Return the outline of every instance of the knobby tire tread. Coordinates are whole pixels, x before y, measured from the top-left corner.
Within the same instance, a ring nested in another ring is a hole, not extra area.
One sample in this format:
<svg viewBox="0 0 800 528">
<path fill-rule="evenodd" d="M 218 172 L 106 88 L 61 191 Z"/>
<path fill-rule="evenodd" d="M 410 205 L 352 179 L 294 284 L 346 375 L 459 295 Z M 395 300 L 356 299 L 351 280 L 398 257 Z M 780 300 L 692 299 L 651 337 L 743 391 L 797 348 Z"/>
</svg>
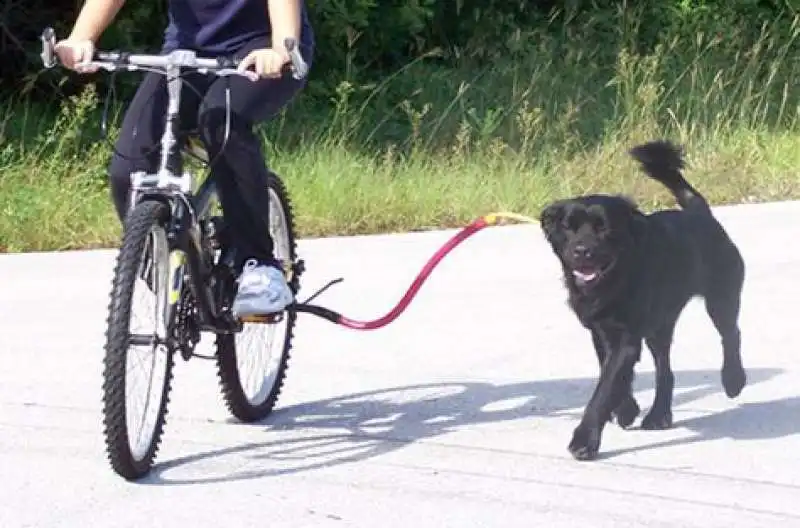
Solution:
<svg viewBox="0 0 800 528">
<path fill-rule="evenodd" d="M 152 442 L 143 460 L 139 461 L 134 460 L 129 446 L 126 419 L 125 385 L 126 363 L 129 346 L 128 339 L 133 291 L 139 270 L 139 263 L 150 231 L 153 225 L 165 220 L 170 210 L 163 202 L 145 201 L 136 206 L 127 217 L 122 241 L 117 258 L 108 313 L 103 378 L 103 419 L 105 440 L 108 459 L 114 471 L 127 480 L 135 480 L 149 473 L 157 454 L 165 424 L 175 356 L 171 351 L 167 353 L 167 371 L 160 409 Z"/>
<path fill-rule="evenodd" d="M 235 334 L 217 334 L 216 339 L 216 362 L 223 399 L 228 410 L 236 418 L 245 423 L 250 423 L 262 420 L 270 415 L 281 393 L 289 365 L 296 316 L 296 312 L 285 312 L 287 326 L 284 345 L 276 379 L 271 392 L 262 404 L 254 406 L 249 403 L 241 385 L 237 365 L 235 343 Z M 280 178 L 270 171 L 268 177 L 268 187 L 274 191 L 282 205 L 285 217 L 288 241 L 289 257 L 293 263 L 296 258 L 296 245 L 292 204 L 285 186 Z M 299 290 L 299 277 L 294 273 L 289 285 L 295 296 Z"/>
</svg>

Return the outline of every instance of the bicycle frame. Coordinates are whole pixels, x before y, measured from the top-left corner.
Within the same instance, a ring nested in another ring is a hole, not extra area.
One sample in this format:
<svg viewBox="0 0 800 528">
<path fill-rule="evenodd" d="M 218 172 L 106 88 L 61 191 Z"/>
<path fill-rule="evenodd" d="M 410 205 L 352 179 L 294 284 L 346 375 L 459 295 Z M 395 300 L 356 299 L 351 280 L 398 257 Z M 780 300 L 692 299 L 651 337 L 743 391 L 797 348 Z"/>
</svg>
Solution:
<svg viewBox="0 0 800 528">
<path fill-rule="evenodd" d="M 168 62 L 164 72 L 167 81 L 168 103 L 164 132 L 161 139 L 161 154 L 158 170 L 154 173 L 139 172 L 131 174 L 130 209 L 145 200 L 162 200 L 169 205 L 171 213 L 167 232 L 169 247 L 169 277 L 167 313 L 165 317 L 168 328 L 173 324 L 178 304 L 183 298 L 183 289 L 185 285 L 191 290 L 198 310 L 200 329 L 217 333 L 225 333 L 239 330 L 242 326 L 232 317 L 225 318 L 214 301 L 212 289 L 209 283 L 211 269 L 206 260 L 200 221 L 206 219 L 216 192 L 213 174 L 203 178 L 195 192 L 195 177 L 193 173 L 183 171 L 182 149 L 179 144 L 180 122 L 179 111 L 183 81 L 181 77 L 181 66 L 174 64 L 188 59 L 179 50 L 167 56 L 168 61 L 177 58 L 173 63 Z"/>
<path fill-rule="evenodd" d="M 213 174 L 200 181 L 197 189 L 194 174 L 183 171 L 183 157 L 178 138 L 181 132 L 179 111 L 183 81 L 181 75 L 185 69 L 219 76 L 240 75 L 251 78 L 253 73 L 236 71 L 237 61 L 226 57 L 214 59 L 196 57 L 195 51 L 179 49 L 164 55 L 139 55 L 116 52 L 109 53 L 97 52 L 93 60 L 87 64 L 111 71 L 119 69 L 130 71 L 153 71 L 166 75 L 168 98 L 165 127 L 160 141 L 161 149 L 158 169 L 155 173 L 137 172 L 131 174 L 129 211 L 145 200 L 157 200 L 165 203 L 170 209 L 170 218 L 166 228 L 169 247 L 169 272 L 168 305 L 165 321 L 170 339 L 178 306 L 183 299 L 184 286 L 188 286 L 197 305 L 200 330 L 218 333 L 238 332 L 243 324 L 229 313 L 223 312 L 214 300 L 214 291 L 210 281 L 213 265 L 205 261 L 208 254 L 203 246 L 204 236 L 201 223 L 208 215 L 216 190 Z M 302 79 L 309 70 L 298 50 L 294 39 L 286 39 L 284 44 L 291 58 L 291 72 L 296 79 Z M 42 35 L 42 60 L 46 69 L 56 65 L 55 46 L 56 40 L 53 28 L 46 28 Z M 230 128 L 230 92 L 226 96 L 226 142 Z M 232 262 L 228 261 L 221 264 L 232 266 Z"/>
</svg>

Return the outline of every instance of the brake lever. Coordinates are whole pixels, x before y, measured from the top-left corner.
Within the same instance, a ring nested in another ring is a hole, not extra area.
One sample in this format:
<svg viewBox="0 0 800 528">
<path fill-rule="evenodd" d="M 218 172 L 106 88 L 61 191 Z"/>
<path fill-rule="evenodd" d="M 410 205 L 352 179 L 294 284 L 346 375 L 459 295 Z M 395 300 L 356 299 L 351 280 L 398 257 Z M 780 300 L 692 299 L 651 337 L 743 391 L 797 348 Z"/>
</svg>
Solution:
<svg viewBox="0 0 800 528">
<path fill-rule="evenodd" d="M 51 68 L 57 64 L 55 53 L 56 37 L 54 29 L 51 27 L 47 27 L 43 32 L 40 38 L 42 42 L 42 51 L 40 55 L 45 68 Z"/>
<path fill-rule="evenodd" d="M 233 68 L 225 68 L 214 71 L 214 74 L 220 77 L 239 76 L 244 77 L 251 81 L 256 81 L 260 78 L 255 72 L 251 70 L 247 70 L 241 71 L 237 69 Z M 201 73 L 207 73 L 210 71 L 205 68 L 198 68 L 197 71 Z"/>
</svg>

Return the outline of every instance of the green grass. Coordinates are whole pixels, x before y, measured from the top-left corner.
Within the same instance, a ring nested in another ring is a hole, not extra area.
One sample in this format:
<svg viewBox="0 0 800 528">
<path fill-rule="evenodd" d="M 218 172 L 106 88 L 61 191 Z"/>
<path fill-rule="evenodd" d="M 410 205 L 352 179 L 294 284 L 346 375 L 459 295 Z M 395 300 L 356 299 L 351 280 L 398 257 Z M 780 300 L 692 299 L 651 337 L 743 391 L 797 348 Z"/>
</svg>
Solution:
<svg viewBox="0 0 800 528">
<path fill-rule="evenodd" d="M 488 60 L 464 59 L 448 64 L 420 58 L 376 84 L 346 78 L 330 103 L 310 91 L 263 131 L 270 164 L 286 181 L 292 194 L 301 236 L 315 236 L 398 231 L 457 226 L 487 212 L 502 209 L 535 215 L 548 200 L 585 192 L 625 192 L 647 209 L 673 204 L 666 192 L 640 175 L 625 152 L 635 143 L 664 136 L 686 145 L 689 178 L 714 204 L 800 198 L 800 91 L 795 84 L 800 72 L 800 17 L 790 27 L 728 28 L 725 38 L 700 33 L 665 35 L 659 47 L 636 55 L 622 38 L 595 45 L 591 26 L 579 40 L 564 28 L 564 34 L 517 42 L 515 54 Z M 6 100 L 0 123 L 0 251 L 22 251 L 114 246 L 119 238 L 119 226 L 111 206 L 104 174 L 110 151 L 105 143 L 94 143 L 98 103 L 91 90 L 60 110 Z"/>
</svg>

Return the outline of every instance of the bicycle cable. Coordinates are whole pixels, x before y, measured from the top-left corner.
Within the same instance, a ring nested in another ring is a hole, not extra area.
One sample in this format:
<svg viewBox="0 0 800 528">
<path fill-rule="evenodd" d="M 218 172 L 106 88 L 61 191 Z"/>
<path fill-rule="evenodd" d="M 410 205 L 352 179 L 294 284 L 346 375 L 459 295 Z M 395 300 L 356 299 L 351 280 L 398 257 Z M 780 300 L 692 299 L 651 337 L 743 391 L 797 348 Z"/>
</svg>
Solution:
<svg viewBox="0 0 800 528">
<path fill-rule="evenodd" d="M 111 73 L 110 85 L 105 97 L 101 121 L 101 136 L 107 143 L 114 154 L 128 161 L 136 161 L 144 159 L 155 153 L 161 145 L 158 140 L 143 154 L 139 156 L 127 155 L 119 151 L 116 144 L 108 139 L 108 116 L 112 98 L 116 101 L 115 79 L 120 70 L 116 70 Z M 225 99 L 226 103 L 225 130 L 221 147 L 214 157 L 206 162 L 196 155 L 187 150 L 190 156 L 199 161 L 205 163 L 208 170 L 215 164 L 226 148 L 230 135 L 231 116 L 230 93 L 230 78 L 225 75 Z M 200 126 L 200 113 L 204 94 L 187 78 L 192 72 L 183 72 L 179 76 L 184 84 L 192 90 L 200 102 L 197 111 L 195 121 L 199 130 Z M 152 68 L 140 67 L 140 71 L 162 74 L 160 70 Z M 146 102 L 148 103 L 157 93 L 152 93 Z M 137 134 L 138 124 L 132 131 L 133 135 Z"/>
</svg>

